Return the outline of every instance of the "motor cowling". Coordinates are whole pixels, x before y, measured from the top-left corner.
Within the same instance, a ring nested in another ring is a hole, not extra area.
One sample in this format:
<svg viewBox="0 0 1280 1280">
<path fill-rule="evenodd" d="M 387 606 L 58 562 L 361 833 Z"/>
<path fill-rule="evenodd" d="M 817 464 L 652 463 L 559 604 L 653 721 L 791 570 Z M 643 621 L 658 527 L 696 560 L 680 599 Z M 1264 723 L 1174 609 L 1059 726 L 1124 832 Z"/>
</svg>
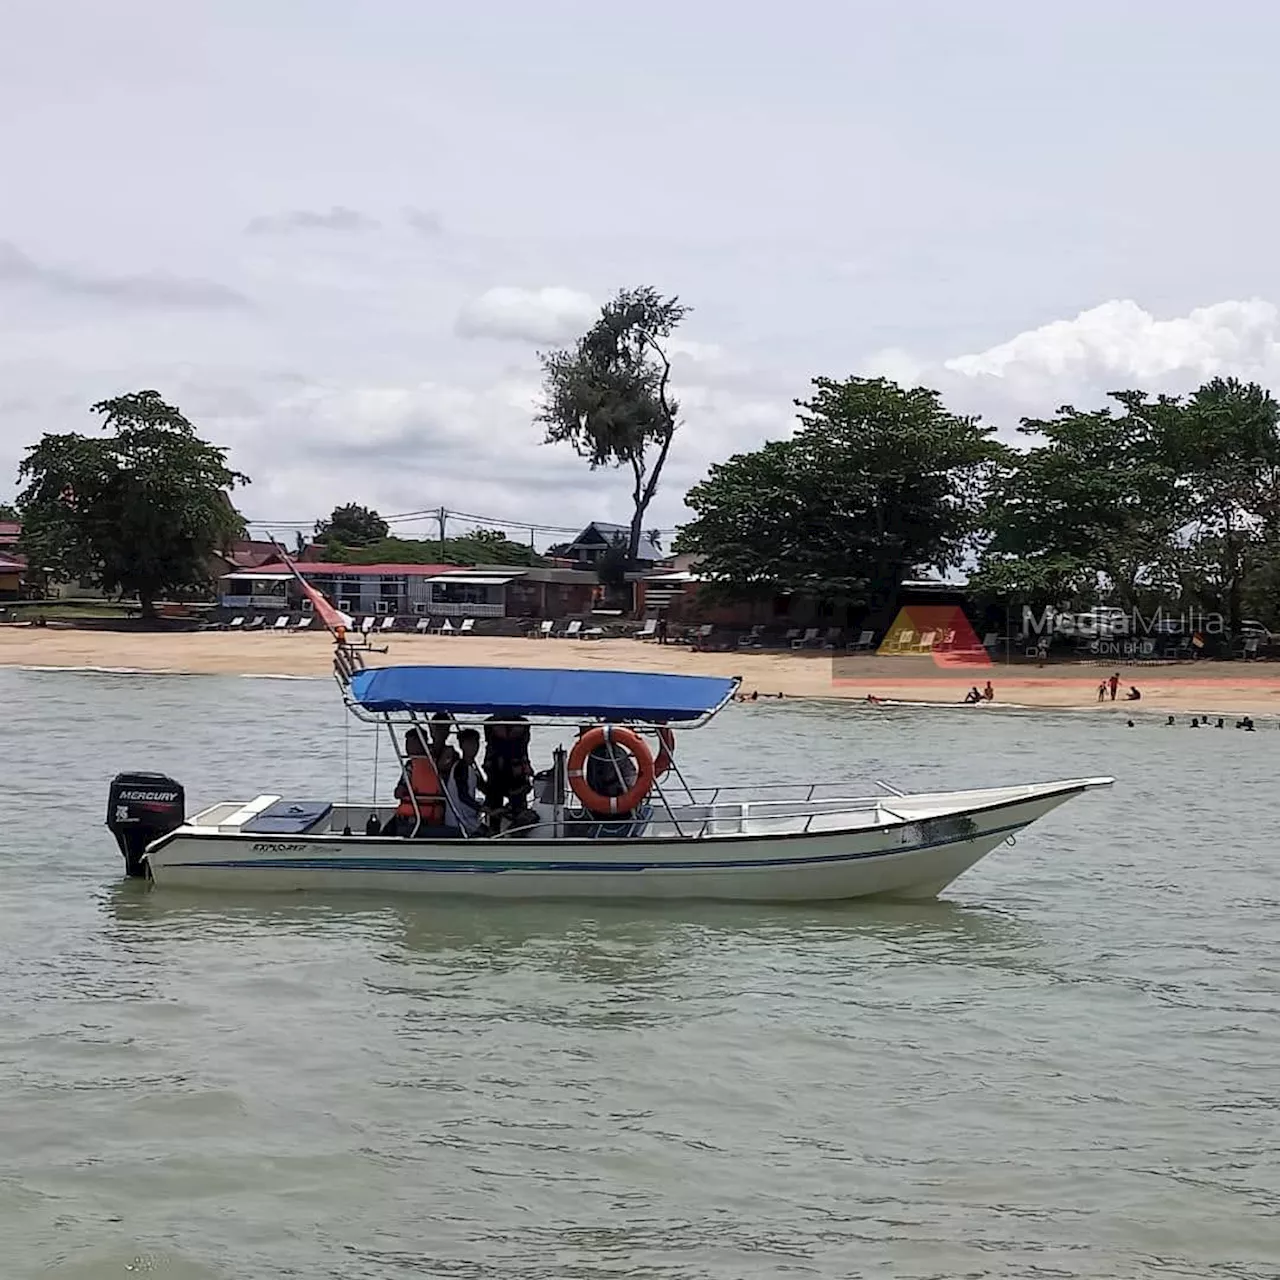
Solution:
<svg viewBox="0 0 1280 1280">
<path fill-rule="evenodd" d="M 106 821 L 125 860 L 127 876 L 142 877 L 148 874 L 143 856 L 147 847 L 162 836 L 182 825 L 185 820 L 185 793 L 181 784 L 163 774 L 147 772 L 125 772 L 117 775 L 110 784 Z"/>
</svg>

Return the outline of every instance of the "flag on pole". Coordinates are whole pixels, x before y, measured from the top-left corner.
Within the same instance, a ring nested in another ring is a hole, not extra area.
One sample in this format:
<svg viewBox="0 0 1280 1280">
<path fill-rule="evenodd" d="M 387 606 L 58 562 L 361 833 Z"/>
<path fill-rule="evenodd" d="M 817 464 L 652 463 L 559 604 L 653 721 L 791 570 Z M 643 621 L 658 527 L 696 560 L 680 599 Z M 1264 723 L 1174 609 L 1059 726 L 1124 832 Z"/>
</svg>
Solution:
<svg viewBox="0 0 1280 1280">
<path fill-rule="evenodd" d="M 284 565 L 297 579 L 305 596 L 311 601 L 314 612 L 330 632 L 340 639 L 344 639 L 346 631 L 354 627 L 354 620 L 347 614 L 339 610 L 316 588 L 307 581 L 280 544 L 271 538 Z"/>
</svg>

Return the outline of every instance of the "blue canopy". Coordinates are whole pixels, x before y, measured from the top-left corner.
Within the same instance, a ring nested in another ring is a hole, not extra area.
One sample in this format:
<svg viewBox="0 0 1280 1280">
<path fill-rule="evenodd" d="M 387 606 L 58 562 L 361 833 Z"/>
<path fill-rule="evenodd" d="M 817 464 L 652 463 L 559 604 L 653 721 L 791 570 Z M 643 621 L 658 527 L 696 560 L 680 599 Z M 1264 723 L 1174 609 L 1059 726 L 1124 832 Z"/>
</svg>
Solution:
<svg viewBox="0 0 1280 1280">
<path fill-rule="evenodd" d="M 378 713 L 447 711 L 457 714 L 555 716 L 660 722 L 696 721 L 718 709 L 731 695 L 739 681 L 735 678 L 612 671 L 430 666 L 402 666 L 360 671 L 350 678 L 351 699 L 365 709 Z"/>
</svg>

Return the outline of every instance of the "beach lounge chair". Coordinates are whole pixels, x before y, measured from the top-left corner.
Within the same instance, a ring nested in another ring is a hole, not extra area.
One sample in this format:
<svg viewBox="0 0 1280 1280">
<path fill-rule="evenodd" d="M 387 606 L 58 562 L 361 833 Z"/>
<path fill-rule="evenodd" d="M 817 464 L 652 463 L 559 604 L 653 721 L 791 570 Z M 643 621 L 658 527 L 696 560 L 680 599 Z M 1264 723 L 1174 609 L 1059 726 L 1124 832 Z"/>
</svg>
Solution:
<svg viewBox="0 0 1280 1280">
<path fill-rule="evenodd" d="M 989 650 L 997 645 L 999 638 L 998 632 L 987 632 L 981 644 L 983 648 Z"/>
<path fill-rule="evenodd" d="M 801 629 L 797 627 L 792 627 L 783 635 L 783 643 L 789 646 L 793 645 L 795 640 L 801 637 L 802 633 Z"/>
<path fill-rule="evenodd" d="M 418 619 L 413 631 L 419 634 L 425 634 L 430 631 L 432 624 L 432 619 L 424 616 Z"/>
<path fill-rule="evenodd" d="M 831 626 L 826 629 L 821 641 L 821 647 L 825 649 L 832 650 L 836 648 L 842 633 L 842 628 L 835 626 Z"/>
<path fill-rule="evenodd" d="M 255 615 L 252 619 L 247 622 L 244 629 L 247 631 L 261 629 L 265 626 L 265 617 L 262 615 Z"/>
<path fill-rule="evenodd" d="M 396 615 L 386 615 L 383 619 L 378 628 L 380 633 L 385 633 L 393 630 L 396 622 Z"/>
<path fill-rule="evenodd" d="M 898 632 L 892 642 L 892 647 L 894 651 L 900 653 L 905 652 L 913 646 L 915 632 L 911 629 L 903 629 Z"/>
<path fill-rule="evenodd" d="M 294 633 L 308 630 L 312 625 L 314 621 L 314 614 L 305 614 L 299 618 L 293 629 Z"/>
<path fill-rule="evenodd" d="M 707 643 L 712 635 L 714 628 L 714 624 L 710 623 L 706 623 L 701 625 L 695 630 L 690 638 L 693 649 L 701 649 L 705 647 L 710 647 Z"/>
<path fill-rule="evenodd" d="M 532 629 L 526 633 L 528 638 L 545 639 L 551 636 L 553 632 L 555 624 L 555 620 L 543 620 L 537 627 Z"/>
<path fill-rule="evenodd" d="M 580 638 L 583 623 L 579 620 L 572 620 L 566 628 L 557 638 Z"/>
<path fill-rule="evenodd" d="M 791 645 L 792 649 L 798 649 L 810 646 L 815 643 L 820 633 L 819 628 L 813 627 L 805 630 L 802 635 L 792 640 Z"/>
<path fill-rule="evenodd" d="M 361 621 L 359 627 L 360 632 L 367 636 L 373 629 L 375 622 L 374 616 L 366 616 Z"/>
<path fill-rule="evenodd" d="M 653 618 L 645 619 L 643 626 L 635 633 L 633 638 L 639 640 L 647 640 L 655 638 L 657 629 L 657 619 Z"/>
<path fill-rule="evenodd" d="M 846 644 L 846 652 L 870 651 L 874 640 L 874 630 L 863 630 L 860 635 L 859 640 Z"/>
<path fill-rule="evenodd" d="M 244 615 L 237 615 L 231 619 L 227 625 L 229 629 L 243 629 L 246 620 Z"/>
<path fill-rule="evenodd" d="M 438 633 L 442 635 L 452 635 L 455 630 L 450 619 L 446 617 L 440 626 Z"/>
<path fill-rule="evenodd" d="M 459 635 L 473 634 L 475 623 L 475 618 L 465 618 L 462 622 L 458 630 Z"/>
<path fill-rule="evenodd" d="M 290 617 L 286 614 L 282 614 L 275 621 L 270 629 L 275 632 L 282 633 L 288 628 L 290 621 Z"/>
<path fill-rule="evenodd" d="M 930 631 L 923 634 L 918 642 L 915 646 L 915 651 L 919 653 L 928 653 L 932 651 L 937 635 L 937 631 Z"/>
<path fill-rule="evenodd" d="M 579 638 L 584 640 L 599 639 L 605 635 L 604 629 L 597 625 L 597 626 L 584 627 L 579 634 Z"/>
<path fill-rule="evenodd" d="M 739 636 L 737 642 L 738 648 L 760 647 L 762 643 L 763 624 L 757 624 L 752 626 L 750 631 Z"/>
</svg>

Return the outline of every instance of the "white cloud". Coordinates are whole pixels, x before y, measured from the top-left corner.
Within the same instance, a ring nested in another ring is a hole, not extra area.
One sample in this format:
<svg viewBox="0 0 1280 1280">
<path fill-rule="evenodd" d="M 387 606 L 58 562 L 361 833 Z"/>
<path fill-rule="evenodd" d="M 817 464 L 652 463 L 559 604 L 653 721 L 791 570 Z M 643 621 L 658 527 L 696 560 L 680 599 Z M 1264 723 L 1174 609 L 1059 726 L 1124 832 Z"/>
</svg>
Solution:
<svg viewBox="0 0 1280 1280">
<path fill-rule="evenodd" d="M 1205 378 L 1226 372 L 1255 376 L 1276 368 L 1280 351 L 1280 314 L 1272 303 L 1255 299 L 1246 301 L 1227 301 L 1191 310 L 1187 315 L 1160 320 L 1131 300 L 1112 300 L 1078 314 L 1074 319 L 1057 321 L 1023 333 L 984 351 L 947 360 L 943 368 L 966 377 L 1016 380 L 1073 381 L 1090 386 L 1100 377 L 1134 379 L 1140 384 L 1160 384 L 1171 376 Z"/>
<path fill-rule="evenodd" d="M 491 383 L 319 384 L 259 388 L 257 404 L 219 412 L 193 388 L 180 396 L 209 437 L 230 446 L 232 463 L 253 477 L 255 483 L 236 498 L 242 510 L 255 520 L 306 518 L 346 501 L 360 501 L 388 513 L 446 506 L 495 517 L 559 526 L 581 526 L 593 519 L 624 520 L 629 512 L 628 475 L 606 470 L 595 473 L 567 447 L 542 445 L 542 431 L 532 420 L 540 387 L 532 371 L 513 371 Z M 790 403 L 703 382 L 678 386 L 686 423 L 674 446 L 650 523 L 668 529 L 687 517 L 681 500 L 690 485 L 703 477 L 709 464 L 790 430 Z M 425 525 L 400 529 L 407 536 L 430 536 Z"/>
<path fill-rule="evenodd" d="M 928 367 L 925 361 L 900 348 L 884 348 L 869 355 L 860 363 L 861 376 L 886 378 L 905 386 L 914 386 L 919 384 Z"/>
<path fill-rule="evenodd" d="M 906 384 L 935 387 L 952 409 L 979 414 L 999 427 L 1010 428 L 1018 418 L 1041 416 L 1068 402 L 1082 407 L 1101 406 L 1110 391 L 1133 388 L 1153 393 L 1184 394 L 1213 376 L 1232 376 L 1280 387 L 1280 308 L 1257 298 L 1225 301 L 1190 309 L 1184 314 L 1161 318 L 1131 300 L 1110 300 L 1067 319 L 1057 320 L 1022 332 L 982 350 L 933 360 L 896 348 L 875 353 L 861 363 L 863 373 L 889 377 Z"/>
<path fill-rule="evenodd" d="M 552 286 L 536 289 L 512 287 L 494 287 L 465 304 L 457 316 L 455 330 L 458 335 L 467 338 L 488 338 L 547 344 L 564 343 L 579 334 L 598 315 L 598 307 L 589 295 L 569 288 Z"/>
</svg>

